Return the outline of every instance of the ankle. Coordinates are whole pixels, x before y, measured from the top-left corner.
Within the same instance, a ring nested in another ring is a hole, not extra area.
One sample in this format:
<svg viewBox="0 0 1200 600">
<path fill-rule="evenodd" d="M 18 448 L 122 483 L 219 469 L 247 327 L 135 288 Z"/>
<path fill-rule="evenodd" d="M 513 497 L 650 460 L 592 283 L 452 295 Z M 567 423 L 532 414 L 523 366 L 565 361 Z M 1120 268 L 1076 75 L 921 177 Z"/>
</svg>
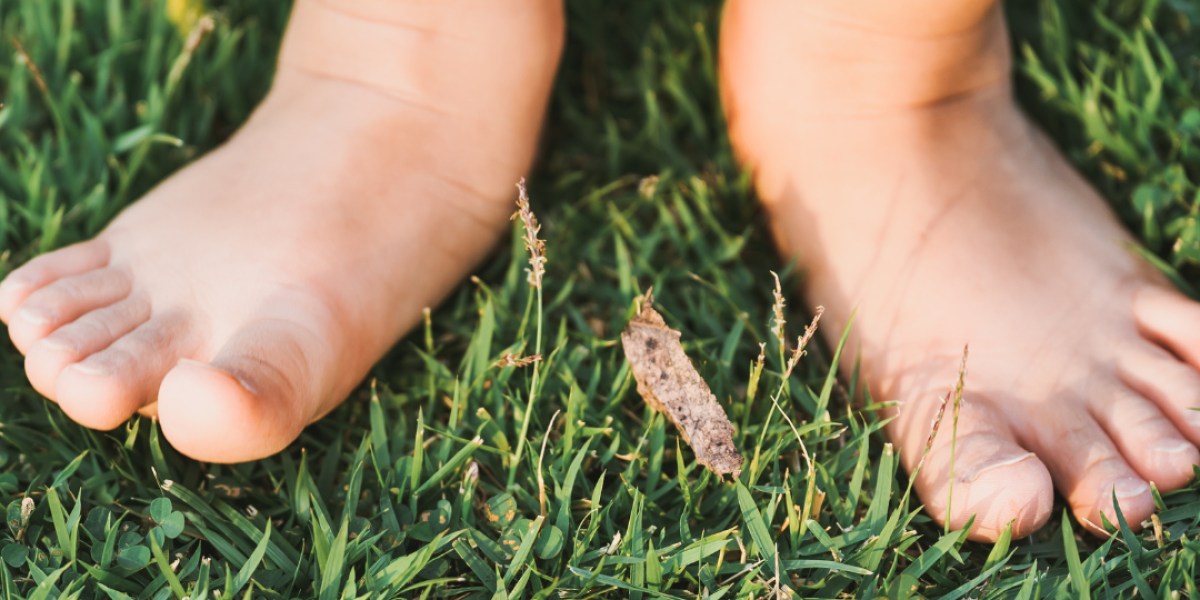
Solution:
<svg viewBox="0 0 1200 600">
<path fill-rule="evenodd" d="M 461 194 L 488 204 L 486 220 L 501 222 L 510 213 L 517 180 L 531 165 L 563 38 L 561 1 L 555 0 L 485 0 L 477 6 L 473 0 L 408 1 L 346 0 L 335 7 L 323 0 L 298 0 L 291 17 L 271 91 L 239 136 L 248 139 L 252 130 L 264 130 L 263 139 L 273 136 L 319 138 L 355 157 L 351 171 L 358 178 L 392 179 L 394 165 L 421 164 L 427 177 L 458 188 Z"/>
<path fill-rule="evenodd" d="M 468 0 L 432 2 L 363 0 L 328 2 L 324 0 L 299 0 L 294 8 L 280 53 L 280 75 L 290 70 L 355 84 L 386 94 L 419 109 L 467 117 L 544 105 L 563 44 L 564 26 L 561 2 L 557 0 L 497 0 L 479 3 Z"/>
<path fill-rule="evenodd" d="M 740 99 L 754 97 L 753 104 L 761 104 L 765 97 L 790 107 L 789 116 L 800 118 L 873 117 L 932 105 L 1007 82 L 1011 68 L 1006 28 L 999 5 L 959 0 L 921 0 L 930 11 L 911 11 L 908 2 L 896 6 L 922 18 L 902 18 L 885 2 L 852 3 L 853 7 L 821 0 L 729 0 L 722 27 L 722 67 L 727 108 L 736 113 Z M 786 73 L 765 66 L 784 59 L 796 66 Z M 936 12 L 952 6 L 955 11 Z"/>
</svg>

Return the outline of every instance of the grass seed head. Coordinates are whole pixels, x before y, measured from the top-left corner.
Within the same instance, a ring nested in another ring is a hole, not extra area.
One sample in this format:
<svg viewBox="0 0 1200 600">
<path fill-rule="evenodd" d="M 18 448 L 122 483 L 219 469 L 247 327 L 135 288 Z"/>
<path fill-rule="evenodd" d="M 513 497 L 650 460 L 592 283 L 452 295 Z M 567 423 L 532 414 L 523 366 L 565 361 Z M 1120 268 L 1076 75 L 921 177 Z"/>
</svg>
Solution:
<svg viewBox="0 0 1200 600">
<path fill-rule="evenodd" d="M 785 302 L 782 293 L 781 283 L 777 273 L 771 271 L 774 281 L 774 287 L 773 294 L 774 298 L 773 309 L 773 319 L 772 330 L 779 343 L 781 350 L 785 347 L 785 334 L 784 327 L 786 323 L 783 313 Z"/>
<path fill-rule="evenodd" d="M 509 220 L 521 219 L 524 230 L 524 243 L 530 254 L 528 275 L 527 280 L 531 286 L 541 290 L 546 260 L 544 242 L 537 237 L 540 230 L 540 225 L 530 206 L 524 178 L 522 177 L 517 185 L 519 192 L 517 203 L 518 209 Z"/>
<path fill-rule="evenodd" d="M 965 376 L 969 351 L 969 346 L 964 346 L 964 349 L 960 365 L 957 382 L 954 389 L 953 416 L 955 424 L 957 422 L 960 411 L 965 381 Z"/>
<path fill-rule="evenodd" d="M 819 322 L 825 310 L 823 306 L 817 306 L 813 319 L 806 328 L 799 345 L 799 350 L 802 352 L 816 332 Z"/>
<path fill-rule="evenodd" d="M 659 177 L 656 175 L 651 175 L 640 179 L 638 186 L 638 192 L 640 197 L 647 200 L 652 199 L 654 195 L 659 182 Z"/>
<path fill-rule="evenodd" d="M 215 22 L 211 16 L 206 15 L 197 20 L 196 24 L 190 31 L 185 41 L 184 48 L 184 52 L 188 54 L 192 54 L 206 35 L 212 31 L 215 27 Z"/>
<path fill-rule="evenodd" d="M 508 367 L 524 367 L 539 361 L 543 358 L 540 354 L 536 354 L 525 357 L 520 357 L 510 353 L 506 353 L 501 359 L 493 363 L 493 366 L 501 368 Z"/>
<path fill-rule="evenodd" d="M 801 345 L 803 341 L 803 336 L 798 337 L 798 342 L 796 347 L 788 360 L 784 375 L 784 380 L 788 379 L 803 353 L 803 346 Z"/>
<path fill-rule="evenodd" d="M 785 373 L 785 379 L 790 376 L 796 364 L 805 353 L 805 348 L 815 333 L 817 329 L 819 321 L 824 311 L 823 306 L 818 306 L 813 319 L 810 324 L 806 327 L 804 334 L 798 338 L 797 346 L 788 361 Z"/>
<path fill-rule="evenodd" d="M 929 436 L 927 438 L 921 461 L 922 463 L 925 456 L 930 452 L 944 416 L 946 407 L 950 398 L 949 393 L 941 399 L 939 409 L 931 423 Z"/>
</svg>

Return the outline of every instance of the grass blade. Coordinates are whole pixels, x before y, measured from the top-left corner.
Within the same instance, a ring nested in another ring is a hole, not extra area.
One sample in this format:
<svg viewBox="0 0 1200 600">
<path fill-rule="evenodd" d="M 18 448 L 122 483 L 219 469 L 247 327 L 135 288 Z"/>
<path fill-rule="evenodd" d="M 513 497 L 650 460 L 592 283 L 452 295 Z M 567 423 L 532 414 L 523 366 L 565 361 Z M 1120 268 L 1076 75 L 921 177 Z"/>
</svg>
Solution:
<svg viewBox="0 0 1200 600">
<path fill-rule="evenodd" d="M 748 489 L 741 482 L 737 482 L 736 487 L 738 499 L 741 510 L 742 519 L 754 542 L 760 556 L 772 574 L 776 574 L 776 561 L 774 540 L 766 526 Z"/>
<path fill-rule="evenodd" d="M 1071 586 L 1075 591 L 1076 597 L 1082 600 L 1090 600 L 1091 595 L 1090 582 L 1085 576 L 1082 567 L 1068 513 L 1064 508 L 1062 520 L 1062 534 L 1065 554 L 1071 581 Z"/>
<path fill-rule="evenodd" d="M 238 593 L 249 583 L 259 564 L 261 563 L 270 543 L 271 531 L 271 524 L 269 520 L 266 529 L 261 540 L 249 559 L 242 566 L 233 580 L 227 584 L 226 594 L 229 598 Z"/>
</svg>

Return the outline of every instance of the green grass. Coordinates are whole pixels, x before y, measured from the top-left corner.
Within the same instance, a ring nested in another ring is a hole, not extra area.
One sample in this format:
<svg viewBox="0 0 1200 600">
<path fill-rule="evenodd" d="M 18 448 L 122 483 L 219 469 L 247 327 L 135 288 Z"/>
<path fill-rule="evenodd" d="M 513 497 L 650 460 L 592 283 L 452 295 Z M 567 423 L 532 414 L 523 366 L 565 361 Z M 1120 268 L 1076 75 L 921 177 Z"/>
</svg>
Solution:
<svg viewBox="0 0 1200 600">
<path fill-rule="evenodd" d="M 777 584 L 806 597 L 1172 597 L 1198 594 L 1193 578 L 1200 538 L 1200 493 L 1192 488 L 1161 496 L 1164 544 L 1124 527 L 1108 542 L 1082 535 L 1066 513 L 1033 537 L 986 547 L 943 532 L 922 514 L 878 428 L 859 383 L 829 377 L 834 348 L 816 346 L 785 384 L 770 323 L 770 268 L 799 277 L 774 255 L 748 183 L 732 161 L 715 90 L 717 1 L 569 1 L 569 41 L 531 191 L 549 253 L 541 328 L 525 277 L 520 233 L 373 371 L 375 380 L 278 456 L 238 466 L 202 465 L 174 453 L 148 419 L 107 434 L 80 429 L 27 386 L 16 350 L 0 348 L 0 493 L 8 503 L 8 531 L 0 545 L 0 593 L 5 598 L 386 598 L 768 598 Z M 214 5 L 215 30 L 188 57 L 181 32 L 153 1 L 0 0 L 0 97 L 0 240 L 5 271 L 41 252 L 89 237 L 126 203 L 233 132 L 265 91 L 287 8 L 248 1 Z M 1200 1 L 1109 1 L 1010 5 L 1024 103 L 1178 281 L 1200 283 L 1200 235 L 1196 221 L 1200 172 Z M 635 391 L 617 338 L 640 293 L 653 284 L 667 323 L 683 331 L 685 347 L 735 422 L 748 465 L 738 482 L 719 481 L 697 466 L 672 427 L 646 408 Z M 531 400 L 534 368 L 491 367 L 506 352 L 530 354 L 541 330 L 544 354 Z M 808 470 L 797 435 L 770 401 L 781 390 L 779 403 L 792 417 L 815 466 Z M 16 38 L 45 78 L 44 91 L 12 48 Z M 753 369 L 760 341 L 768 345 L 761 377 Z M 651 193 L 638 193 L 643 176 L 659 177 Z"/>
</svg>

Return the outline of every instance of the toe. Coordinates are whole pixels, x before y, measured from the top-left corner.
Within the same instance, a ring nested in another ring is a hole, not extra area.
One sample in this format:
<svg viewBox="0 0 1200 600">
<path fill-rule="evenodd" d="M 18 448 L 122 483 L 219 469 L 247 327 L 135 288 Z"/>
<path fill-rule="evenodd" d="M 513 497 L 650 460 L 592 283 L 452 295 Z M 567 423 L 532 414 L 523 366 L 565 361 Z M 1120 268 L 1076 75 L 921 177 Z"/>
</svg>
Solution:
<svg viewBox="0 0 1200 600">
<path fill-rule="evenodd" d="M 1200 305 L 1176 291 L 1154 286 L 1148 286 L 1138 291 L 1134 301 L 1134 314 L 1138 325 L 1144 335 L 1172 351 L 1193 367 L 1200 368 Z"/>
<path fill-rule="evenodd" d="M 1155 510 L 1148 483 L 1128 464 L 1107 434 L 1090 414 L 1079 407 L 1087 406 L 1085 402 L 1063 401 L 1052 409 L 1057 414 L 1039 414 L 1039 423 L 1029 426 L 1029 444 L 1045 462 L 1059 490 L 1066 498 L 1078 519 L 1099 534 L 1104 534 L 1102 515 L 1111 523 L 1117 523 L 1112 500 L 1115 495 L 1128 522 L 1135 530 Z"/>
<path fill-rule="evenodd" d="M 18 306 L 32 293 L 61 278 L 79 275 L 106 265 L 109 259 L 108 245 L 102 241 L 93 240 L 71 246 L 37 257 L 10 273 L 0 284 L 0 319 L 9 324 Z"/>
<path fill-rule="evenodd" d="M 1170 418 L 1180 432 L 1194 444 L 1200 444 L 1200 374 L 1192 366 L 1182 363 L 1174 356 L 1157 346 L 1146 344 L 1129 352 L 1118 362 L 1118 372 L 1124 383 L 1155 403 L 1166 416 Z"/>
<path fill-rule="evenodd" d="M 209 364 L 184 360 L 168 374 L 159 393 L 158 414 L 164 434 L 176 449 L 193 458 L 210 462 L 233 463 L 261 458 L 282 450 L 299 435 L 304 426 L 320 415 L 319 401 L 323 398 L 343 398 L 349 390 L 329 390 L 320 384 L 333 359 L 327 344 L 310 330 L 288 321 L 271 319 L 257 322 L 241 330 L 228 341 Z"/>
<path fill-rule="evenodd" d="M 1107 433 L 1125 459 L 1143 479 L 1154 482 L 1162 489 L 1169 491 L 1183 487 L 1192 477 L 1193 465 L 1200 463 L 1200 450 L 1182 434 L 1172 421 L 1152 402 L 1119 382 L 1113 382 L 1102 389 L 1096 389 L 1091 397 L 1092 414 Z"/>
<path fill-rule="evenodd" d="M 980 541 L 995 541 L 1011 522 L 1016 538 L 1028 535 L 1048 521 L 1053 503 L 1053 486 L 1048 471 L 1039 459 L 1018 444 L 997 412 L 982 398 L 965 396 L 961 404 L 957 428 L 953 424 L 952 407 L 948 407 L 934 442 L 916 479 L 916 487 L 929 512 L 939 521 L 944 522 L 950 512 L 950 526 L 955 529 L 963 527 L 971 516 L 975 517 L 969 538 Z M 954 464 L 951 472 L 951 450 L 953 446 Z M 923 446 L 908 450 L 922 452 Z"/>
<path fill-rule="evenodd" d="M 128 296 L 131 289 L 131 280 L 125 272 L 110 268 L 101 268 L 75 276 L 61 278 L 31 293 L 19 306 L 9 321 L 9 334 L 17 348 L 26 355 L 33 344 L 62 326 L 93 310 L 107 306 Z"/>
<path fill-rule="evenodd" d="M 49 399 L 58 399 L 55 390 L 57 378 L 68 365 L 84 360 L 88 357 L 107 348 L 116 340 L 132 331 L 150 318 L 150 305 L 142 296 L 127 298 L 109 306 L 95 310 L 58 329 L 51 334 L 31 346 L 25 360 L 26 373 L 33 387 Z"/>
<path fill-rule="evenodd" d="M 77 422 L 93 429 L 108 430 L 120 425 L 141 408 L 155 401 L 159 384 L 178 359 L 191 351 L 194 339 L 186 320 L 179 316 L 155 316 L 114 342 L 105 349 L 63 369 L 54 383 L 58 402 L 66 413 Z"/>
</svg>

